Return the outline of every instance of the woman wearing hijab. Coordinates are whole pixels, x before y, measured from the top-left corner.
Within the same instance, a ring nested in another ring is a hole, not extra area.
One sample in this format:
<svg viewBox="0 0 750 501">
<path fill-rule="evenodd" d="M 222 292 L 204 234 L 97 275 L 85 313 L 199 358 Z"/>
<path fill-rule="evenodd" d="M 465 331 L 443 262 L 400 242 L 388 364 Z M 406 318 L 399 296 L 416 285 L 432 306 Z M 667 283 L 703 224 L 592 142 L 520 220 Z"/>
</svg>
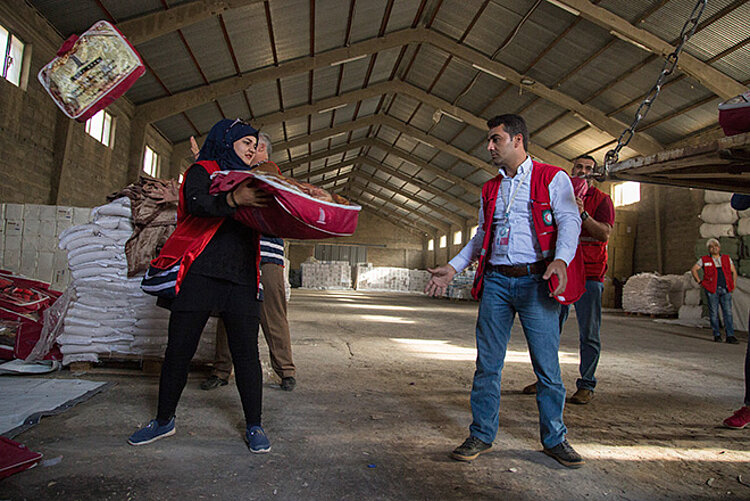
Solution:
<svg viewBox="0 0 750 501">
<path fill-rule="evenodd" d="M 269 452 L 270 443 L 261 425 L 262 389 L 262 376 L 257 343 L 260 309 L 258 290 L 259 234 L 231 218 L 239 206 L 265 207 L 269 200 L 268 195 L 243 183 L 233 191 L 216 195 L 209 194 L 212 173 L 221 170 L 249 170 L 256 149 L 258 130 L 239 120 L 221 120 L 211 130 L 196 162 L 186 172 L 180 192 L 177 227 L 151 265 L 142 286 L 145 291 L 160 296 L 159 304 L 168 306 L 171 311 L 168 332 L 168 341 L 160 381 L 157 417 L 145 427 L 131 435 L 128 441 L 131 445 L 144 445 L 175 433 L 175 413 L 180 396 L 187 380 L 190 362 L 196 351 L 202 331 L 212 312 L 220 315 L 225 325 L 235 370 L 235 377 L 246 421 L 245 439 L 251 451 L 256 453 Z"/>
</svg>

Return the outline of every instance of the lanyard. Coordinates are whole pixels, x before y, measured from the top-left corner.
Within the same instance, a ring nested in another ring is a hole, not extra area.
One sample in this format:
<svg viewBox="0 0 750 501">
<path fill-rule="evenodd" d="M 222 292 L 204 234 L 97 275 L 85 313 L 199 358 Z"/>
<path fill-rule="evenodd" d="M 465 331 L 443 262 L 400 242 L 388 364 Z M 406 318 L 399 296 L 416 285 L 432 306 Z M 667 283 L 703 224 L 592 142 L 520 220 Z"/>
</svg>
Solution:
<svg viewBox="0 0 750 501">
<path fill-rule="evenodd" d="M 520 181 L 516 186 L 511 195 L 510 199 L 507 203 L 504 213 L 506 219 L 509 217 L 511 210 L 512 205 L 517 195 L 521 185 L 524 183 L 528 176 L 531 171 L 530 167 L 524 174 L 523 177 Z M 505 203 L 505 198 L 503 194 L 502 186 L 501 184 L 500 190 L 500 194 L 502 199 Z"/>
</svg>

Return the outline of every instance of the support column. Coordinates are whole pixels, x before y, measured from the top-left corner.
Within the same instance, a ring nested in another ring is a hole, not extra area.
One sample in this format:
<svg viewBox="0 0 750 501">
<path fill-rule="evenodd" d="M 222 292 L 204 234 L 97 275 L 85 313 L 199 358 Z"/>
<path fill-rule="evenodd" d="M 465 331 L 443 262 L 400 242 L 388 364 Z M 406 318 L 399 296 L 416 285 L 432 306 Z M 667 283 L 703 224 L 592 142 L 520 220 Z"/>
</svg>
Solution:
<svg viewBox="0 0 750 501">
<path fill-rule="evenodd" d="M 64 195 L 63 185 L 66 166 L 69 162 L 76 122 L 68 118 L 61 113 L 57 113 L 54 144 L 53 159 L 53 168 L 50 183 L 50 192 L 48 202 L 51 205 L 63 205 Z"/>
<path fill-rule="evenodd" d="M 138 180 L 142 168 L 143 156 L 146 143 L 146 129 L 148 124 L 136 115 L 131 122 L 131 127 L 130 148 L 128 174 L 127 179 L 129 184 Z"/>
<path fill-rule="evenodd" d="M 660 195 L 661 188 L 658 184 L 653 186 L 654 206 L 655 235 L 657 269 L 658 273 L 663 274 L 664 270 L 663 261 L 663 245 L 662 238 L 663 236 L 661 220 L 661 210 Z"/>
</svg>

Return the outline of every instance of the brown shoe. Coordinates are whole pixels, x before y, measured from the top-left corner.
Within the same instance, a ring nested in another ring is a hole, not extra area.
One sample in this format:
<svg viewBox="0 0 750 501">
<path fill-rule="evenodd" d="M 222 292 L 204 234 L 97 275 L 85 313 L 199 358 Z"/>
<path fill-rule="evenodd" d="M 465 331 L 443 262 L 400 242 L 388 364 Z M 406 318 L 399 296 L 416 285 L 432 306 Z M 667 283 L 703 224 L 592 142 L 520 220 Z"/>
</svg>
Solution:
<svg viewBox="0 0 750 501">
<path fill-rule="evenodd" d="M 523 388 L 522 391 L 523 394 L 529 394 L 529 395 L 538 393 L 537 392 L 536 382 Z"/>
<path fill-rule="evenodd" d="M 592 390 L 580 388 L 569 398 L 569 403 L 576 404 L 580 405 L 587 404 L 592 400 L 594 396 L 594 392 Z"/>
</svg>

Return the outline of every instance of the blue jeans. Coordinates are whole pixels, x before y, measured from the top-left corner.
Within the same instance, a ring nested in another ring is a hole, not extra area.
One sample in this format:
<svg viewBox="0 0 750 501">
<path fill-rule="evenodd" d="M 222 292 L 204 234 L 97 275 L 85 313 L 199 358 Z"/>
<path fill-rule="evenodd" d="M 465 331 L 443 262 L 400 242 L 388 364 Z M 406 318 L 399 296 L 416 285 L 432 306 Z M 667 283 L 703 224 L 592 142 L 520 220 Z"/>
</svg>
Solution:
<svg viewBox="0 0 750 501">
<path fill-rule="evenodd" d="M 476 328 L 477 357 L 471 397 L 473 421 L 470 427 L 470 434 L 489 444 L 495 439 L 499 424 L 499 408 L 501 393 L 501 374 L 515 314 L 519 315 L 531 356 L 532 365 L 538 381 L 536 398 L 539 414 L 541 441 L 545 448 L 551 448 L 563 442 L 567 431 L 563 421 L 565 390 L 562 382 L 558 354 L 560 337 L 559 332 L 559 303 L 549 296 L 547 281 L 536 275 L 512 278 L 493 271 L 484 275 L 484 289 L 480 304 Z"/>
<path fill-rule="evenodd" d="M 710 322 L 714 337 L 720 337 L 719 314 L 719 305 L 721 308 L 727 337 L 734 337 L 732 309 L 732 295 L 725 287 L 717 286 L 716 294 L 706 291 L 708 302 L 708 306 Z"/>
<path fill-rule="evenodd" d="M 601 301 L 604 283 L 594 280 L 586 280 L 586 291 L 574 305 L 579 328 L 580 362 L 579 369 L 581 377 L 576 382 L 577 389 L 583 389 L 594 390 L 596 383 L 595 373 L 599 361 L 601 349 L 600 331 L 601 321 Z M 564 323 L 567 319 L 569 311 L 569 305 L 562 305 L 560 316 L 560 332 L 562 332 Z"/>
</svg>

